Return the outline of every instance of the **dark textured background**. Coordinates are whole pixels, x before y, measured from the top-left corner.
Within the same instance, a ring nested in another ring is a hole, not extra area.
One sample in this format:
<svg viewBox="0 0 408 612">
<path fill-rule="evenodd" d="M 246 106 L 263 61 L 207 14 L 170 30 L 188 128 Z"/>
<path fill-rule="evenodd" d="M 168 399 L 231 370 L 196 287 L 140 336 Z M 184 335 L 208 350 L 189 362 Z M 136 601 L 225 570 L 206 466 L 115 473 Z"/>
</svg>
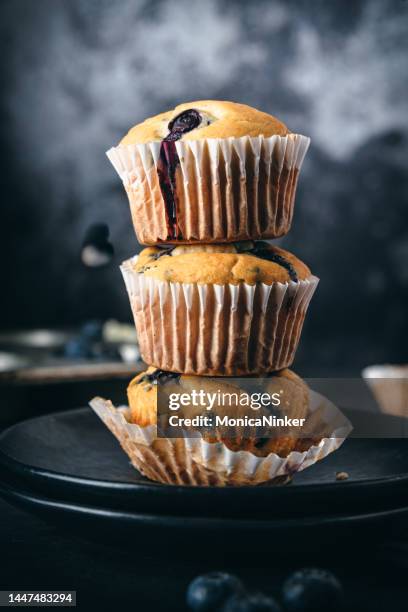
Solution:
<svg viewBox="0 0 408 612">
<path fill-rule="evenodd" d="M 406 361 L 408 276 L 407 166 L 408 152 L 408 3 L 402 0 L 335 1 L 225 2 L 221 0 L 160 2 L 125 0 L 3 0 L 0 5 L 0 53 L 2 90 L 0 111 L 1 201 L 0 215 L 2 268 L 1 327 L 74 325 L 92 317 L 130 319 L 130 310 L 117 264 L 137 250 L 125 193 L 104 153 L 134 123 L 183 101 L 206 98 L 232 99 L 253 105 L 277 115 L 293 130 L 312 136 L 312 143 L 300 180 L 293 229 L 281 242 L 309 264 L 322 281 L 310 309 L 297 361 L 298 370 L 313 376 L 325 371 L 356 372 L 368 362 Z M 115 262 L 106 269 L 85 269 L 79 257 L 81 243 L 89 223 L 108 222 L 116 252 Z"/>
</svg>

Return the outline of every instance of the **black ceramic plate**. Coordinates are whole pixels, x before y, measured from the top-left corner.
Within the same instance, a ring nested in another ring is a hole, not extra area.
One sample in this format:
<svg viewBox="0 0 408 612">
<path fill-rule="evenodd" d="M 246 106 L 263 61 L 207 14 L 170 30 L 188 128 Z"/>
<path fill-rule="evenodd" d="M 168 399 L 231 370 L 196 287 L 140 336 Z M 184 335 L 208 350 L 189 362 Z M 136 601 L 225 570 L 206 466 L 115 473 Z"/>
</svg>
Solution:
<svg viewBox="0 0 408 612">
<path fill-rule="evenodd" d="M 184 556 L 189 550 L 194 554 L 214 556 L 214 546 L 222 543 L 223 552 L 241 551 L 249 549 L 253 552 L 267 550 L 273 542 L 274 553 L 293 555 L 294 546 L 298 558 L 303 550 L 312 551 L 315 546 L 320 550 L 325 545 L 327 555 L 334 554 L 352 538 L 355 545 L 357 534 L 360 541 L 369 541 L 386 519 L 389 532 L 408 517 L 408 506 L 360 514 L 294 517 L 283 519 L 248 519 L 194 516 L 189 517 L 159 514 L 149 514 L 68 503 L 37 495 L 28 489 L 16 489 L 3 482 L 0 486 L 0 495 L 11 503 L 73 532 L 77 535 L 92 539 L 96 537 L 110 543 L 129 544 L 137 550 L 153 551 L 160 547 L 161 555 L 178 555 L 177 550 Z"/>
<path fill-rule="evenodd" d="M 353 515 L 391 510 L 408 504 L 408 442 L 402 439 L 375 440 L 350 439 L 337 451 L 311 468 L 297 474 L 290 485 L 230 488 L 194 487 L 176 487 L 151 482 L 141 476 L 130 464 L 115 439 L 88 407 L 40 417 L 17 424 L 5 431 L 0 438 L 0 467 L 9 488 L 18 491 L 28 489 L 34 496 L 51 498 L 57 503 L 91 506 L 149 515 L 232 518 L 251 519 L 255 517 L 275 520 L 290 517 Z M 336 483 L 335 474 L 339 471 L 347 471 L 350 476 L 349 480 Z M 393 418 L 378 414 L 376 418 L 388 419 Z"/>
</svg>

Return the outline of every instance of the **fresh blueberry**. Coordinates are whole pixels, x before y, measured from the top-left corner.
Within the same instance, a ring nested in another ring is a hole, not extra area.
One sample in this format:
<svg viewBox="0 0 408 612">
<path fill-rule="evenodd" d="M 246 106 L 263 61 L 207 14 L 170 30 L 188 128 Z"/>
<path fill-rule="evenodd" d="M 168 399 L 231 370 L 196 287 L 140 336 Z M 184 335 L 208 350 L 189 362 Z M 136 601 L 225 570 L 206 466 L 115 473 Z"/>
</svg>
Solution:
<svg viewBox="0 0 408 612">
<path fill-rule="evenodd" d="M 282 594 L 285 607 L 289 612 L 323 612 L 339 610 L 341 606 L 343 598 L 343 590 L 339 581 L 331 572 L 317 568 L 305 568 L 294 573 L 284 582 Z"/>
<path fill-rule="evenodd" d="M 76 337 L 67 341 L 63 348 L 63 353 L 65 357 L 72 359 L 84 359 L 92 357 L 92 349 L 87 339 L 82 337 Z"/>
<path fill-rule="evenodd" d="M 222 609 L 222 612 L 281 612 L 281 608 L 276 600 L 261 593 L 256 593 L 254 594 L 238 594 L 231 597 Z"/>
<path fill-rule="evenodd" d="M 191 582 L 187 590 L 186 600 L 189 607 L 196 612 L 215 612 L 221 608 L 228 598 L 235 594 L 244 592 L 243 586 L 241 582 L 237 577 L 227 573 L 217 572 L 212 572 L 197 577 Z"/>
<path fill-rule="evenodd" d="M 102 338 L 103 326 L 101 322 L 96 320 L 90 320 L 82 325 L 80 332 L 81 336 L 85 337 L 91 341 L 99 342 Z"/>
</svg>

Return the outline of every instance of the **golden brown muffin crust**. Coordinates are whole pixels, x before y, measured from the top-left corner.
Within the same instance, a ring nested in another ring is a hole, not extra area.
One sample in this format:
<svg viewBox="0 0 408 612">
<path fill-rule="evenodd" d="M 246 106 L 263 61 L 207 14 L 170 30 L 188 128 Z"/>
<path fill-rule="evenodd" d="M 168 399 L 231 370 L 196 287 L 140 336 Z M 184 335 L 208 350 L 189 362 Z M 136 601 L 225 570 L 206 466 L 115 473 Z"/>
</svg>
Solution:
<svg viewBox="0 0 408 612">
<path fill-rule="evenodd" d="M 131 380 L 127 389 L 128 400 L 132 422 L 142 426 L 155 425 L 157 417 L 157 383 L 149 381 L 149 376 L 161 371 L 150 365 L 147 370 L 139 374 Z M 301 418 L 306 413 L 308 401 L 308 388 L 306 384 L 299 376 L 289 369 L 284 369 L 269 376 L 267 375 L 259 378 L 268 378 L 268 392 L 280 392 L 283 409 L 291 409 L 290 404 L 294 402 L 294 393 L 298 394 L 296 399 L 297 407 L 293 406 L 292 412 L 296 411 L 296 417 Z M 224 379 L 216 377 L 201 377 L 186 375 L 178 375 L 175 381 L 169 380 L 166 385 L 176 385 L 173 390 L 180 391 L 180 385 L 183 392 L 189 392 L 193 389 L 203 388 L 206 392 L 215 393 L 219 390 L 232 392 L 234 385 L 230 379 Z M 189 414 L 191 415 L 193 408 L 189 407 Z"/>
<path fill-rule="evenodd" d="M 282 410 L 293 418 L 301 419 L 307 416 L 309 401 L 309 389 L 302 379 L 289 369 L 285 369 L 268 377 L 268 383 L 264 390 L 271 394 L 278 392 L 281 398 L 281 406 L 277 411 Z M 128 388 L 128 397 L 130 412 L 130 421 L 143 427 L 157 424 L 157 384 L 148 381 L 148 377 L 158 372 L 157 368 L 150 366 L 146 371 L 141 373 L 132 380 Z M 281 436 L 261 439 L 253 438 L 223 438 L 221 433 L 217 436 L 204 438 L 209 442 L 223 441 L 230 450 L 247 450 L 258 456 L 265 456 L 272 452 L 284 457 L 293 450 L 300 441 L 283 429 Z M 170 380 L 165 383 L 168 392 L 189 392 L 193 389 L 201 389 L 211 393 L 221 392 L 230 393 L 237 389 L 230 379 L 226 381 L 222 379 L 181 375 L 176 381 Z M 189 406 L 185 416 L 192 417 L 202 413 L 202 407 L 196 407 Z M 247 414 L 248 408 L 235 407 L 230 414 L 236 416 Z M 228 413 L 228 408 L 216 407 L 217 414 L 222 415 Z M 170 390 L 167 385 L 171 386 Z"/>
<path fill-rule="evenodd" d="M 277 119 L 271 115 L 246 105 L 228 101 L 203 100 L 184 103 L 177 106 L 173 109 L 150 118 L 133 127 L 121 141 L 119 145 L 140 144 L 155 141 L 161 141 L 166 137 L 169 131 L 168 124 L 183 111 L 190 109 L 198 110 L 202 118 L 200 125 L 182 136 L 181 140 L 197 140 L 203 138 L 221 138 L 263 135 L 267 137 L 274 135 L 286 136 L 290 133 L 287 127 Z"/>
<path fill-rule="evenodd" d="M 242 282 L 252 285 L 259 283 L 271 284 L 275 282 L 285 283 L 291 280 L 288 269 L 277 263 L 254 255 L 249 251 L 238 252 L 239 248 L 234 244 L 227 245 L 208 245 L 180 246 L 163 254 L 163 249 L 156 247 L 150 247 L 142 250 L 139 256 L 134 262 L 134 271 L 157 280 L 174 282 L 223 285 L 228 284 L 236 285 Z M 285 259 L 294 269 L 299 280 L 304 280 L 310 277 L 311 273 L 309 268 L 291 253 L 275 246 L 264 243 L 267 250 Z"/>
<path fill-rule="evenodd" d="M 131 422 L 136 423 L 142 427 L 156 424 L 157 394 L 157 389 L 155 385 L 145 380 L 147 375 L 154 373 L 158 369 L 151 365 L 147 370 L 134 377 L 128 386 L 127 391 Z"/>
</svg>

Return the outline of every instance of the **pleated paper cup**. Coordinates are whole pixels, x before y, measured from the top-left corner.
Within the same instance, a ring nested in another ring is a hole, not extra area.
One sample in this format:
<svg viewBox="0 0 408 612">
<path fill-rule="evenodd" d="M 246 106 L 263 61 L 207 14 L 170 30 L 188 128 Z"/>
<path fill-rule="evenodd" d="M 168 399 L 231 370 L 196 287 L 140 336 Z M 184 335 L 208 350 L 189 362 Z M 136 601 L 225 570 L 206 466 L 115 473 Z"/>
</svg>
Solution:
<svg viewBox="0 0 408 612">
<path fill-rule="evenodd" d="M 155 425 L 144 427 L 128 422 L 129 412 L 127 408 L 115 408 L 110 401 L 95 397 L 89 404 L 117 439 L 128 456 L 133 466 L 150 480 L 173 485 L 208 486 L 234 486 L 267 484 L 281 484 L 290 480 L 294 474 L 311 466 L 340 447 L 351 430 L 350 424 L 334 405 L 318 394 L 311 392 L 311 411 L 320 410 L 333 426 L 331 435 L 310 446 L 302 452 L 293 451 L 283 458 L 274 453 L 261 457 L 244 450 L 232 451 L 222 442 L 207 443 L 202 437 L 158 438 Z"/>
<path fill-rule="evenodd" d="M 164 241 L 181 243 L 202 242 L 227 242 L 273 238 L 285 235 L 291 226 L 298 175 L 311 140 L 299 134 L 290 134 L 286 136 L 228 138 L 224 139 L 202 139 L 197 141 L 181 140 L 175 143 L 179 160 L 175 177 L 175 197 L 177 216 L 178 239 L 169 239 L 164 200 L 162 196 L 157 168 L 161 145 L 160 141 L 143 144 L 122 145 L 109 149 L 107 155 L 121 178 L 129 199 L 133 223 L 139 242 L 146 245 L 153 245 Z"/>
<path fill-rule="evenodd" d="M 156 280 L 134 271 L 134 260 L 128 260 L 121 267 L 127 289 L 136 326 L 142 359 L 147 363 L 163 370 L 195 375 L 226 376 L 242 376 L 269 372 L 289 367 L 294 359 L 308 305 L 319 281 L 317 277 L 311 276 L 306 280 L 296 282 L 250 285 L 245 283 L 220 285 L 176 283 Z"/>
</svg>

